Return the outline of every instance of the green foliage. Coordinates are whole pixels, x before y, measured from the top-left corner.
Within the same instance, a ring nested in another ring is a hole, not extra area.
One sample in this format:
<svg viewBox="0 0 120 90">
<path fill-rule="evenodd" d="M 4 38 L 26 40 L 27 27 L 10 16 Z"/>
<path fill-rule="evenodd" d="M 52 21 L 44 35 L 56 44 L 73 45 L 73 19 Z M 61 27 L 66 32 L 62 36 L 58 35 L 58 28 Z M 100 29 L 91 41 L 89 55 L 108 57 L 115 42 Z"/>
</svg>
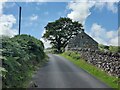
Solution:
<svg viewBox="0 0 120 90">
<path fill-rule="evenodd" d="M 85 70 L 86 71 L 100 80 L 104 82 L 109 86 L 113 88 L 118 88 L 118 83 L 119 79 L 113 76 L 108 75 L 107 73 L 101 70 L 101 69 L 96 67 L 89 63 L 88 63 L 84 60 L 80 58 L 78 60 L 77 58 L 78 54 L 80 56 L 78 53 L 74 52 L 65 52 L 62 54 L 60 54 L 72 62 L 79 67 Z"/>
<path fill-rule="evenodd" d="M 22 87 L 24 86 L 24 82 L 28 80 L 29 80 L 30 76 L 30 73 L 35 69 L 38 64 L 44 62 L 43 60 L 45 57 L 44 48 L 43 43 L 39 40 L 38 40 L 31 36 L 25 35 L 18 35 L 12 38 L 4 38 L 3 36 L 2 41 L 2 53 L 3 57 L 5 57 L 6 58 L 2 58 L 2 64 L 4 69 L 2 70 L 7 71 L 5 75 L 5 77 L 3 77 L 3 87 L 7 88 L 14 87 Z"/>
<path fill-rule="evenodd" d="M 0 67 L 0 76 L 2 77 L 3 76 L 4 78 L 7 71 L 4 69 L 6 68 Z"/>
<path fill-rule="evenodd" d="M 109 46 L 103 45 L 104 44 L 100 44 L 98 45 L 100 50 L 102 51 L 107 50 L 109 50 Z"/>
<path fill-rule="evenodd" d="M 80 54 L 76 53 L 78 52 L 67 51 L 69 52 L 64 52 L 64 54 L 65 54 L 75 59 L 75 60 L 79 60 L 80 58 Z"/>
<path fill-rule="evenodd" d="M 109 50 L 112 52 L 120 52 L 120 46 L 109 46 Z"/>
<path fill-rule="evenodd" d="M 75 21 L 74 22 L 69 18 L 61 18 L 53 22 L 47 24 L 45 28 L 46 30 L 46 32 L 43 36 L 43 38 L 50 40 L 52 45 L 53 45 L 53 48 L 57 49 L 58 52 L 61 52 L 62 51 L 61 48 L 65 48 L 68 43 L 69 39 L 70 39 L 79 33 L 84 29 L 81 28 L 83 28 L 82 24 L 79 23 Z"/>
<path fill-rule="evenodd" d="M 106 50 L 110 52 L 120 52 L 120 46 L 108 46 L 101 44 L 99 44 L 99 48 L 101 51 L 105 51 Z"/>
</svg>

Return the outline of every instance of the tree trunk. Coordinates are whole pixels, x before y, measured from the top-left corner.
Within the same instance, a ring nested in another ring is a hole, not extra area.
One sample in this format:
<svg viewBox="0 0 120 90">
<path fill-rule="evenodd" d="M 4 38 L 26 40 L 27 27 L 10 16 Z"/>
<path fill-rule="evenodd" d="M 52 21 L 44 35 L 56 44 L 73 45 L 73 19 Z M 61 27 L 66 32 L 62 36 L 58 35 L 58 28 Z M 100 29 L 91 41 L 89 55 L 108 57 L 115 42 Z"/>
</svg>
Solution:
<svg viewBox="0 0 120 90">
<path fill-rule="evenodd" d="M 63 52 L 61 51 L 61 47 L 59 45 L 58 49 L 58 53 L 59 53 Z"/>
<path fill-rule="evenodd" d="M 61 40 L 59 38 L 58 42 L 58 46 L 57 50 L 58 48 L 58 53 L 59 53 L 63 52 L 61 50 Z"/>
</svg>

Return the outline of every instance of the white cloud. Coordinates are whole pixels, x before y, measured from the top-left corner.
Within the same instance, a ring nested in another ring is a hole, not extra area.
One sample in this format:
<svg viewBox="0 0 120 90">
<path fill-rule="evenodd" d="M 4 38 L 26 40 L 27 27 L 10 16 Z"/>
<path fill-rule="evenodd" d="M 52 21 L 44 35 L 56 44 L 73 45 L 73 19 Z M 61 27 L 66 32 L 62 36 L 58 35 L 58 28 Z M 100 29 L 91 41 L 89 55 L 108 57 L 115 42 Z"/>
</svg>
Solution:
<svg viewBox="0 0 120 90">
<path fill-rule="evenodd" d="M 90 17 L 91 13 L 90 9 L 95 6 L 96 9 L 101 10 L 104 8 L 102 7 L 106 7 L 108 10 L 114 12 L 112 13 L 117 13 L 117 5 L 114 4 L 118 1 L 116 0 L 111 0 L 111 2 L 106 0 L 107 1 L 101 0 L 91 0 L 93 1 L 89 0 L 83 0 L 85 1 L 79 0 L 74 0 L 74 2 L 70 2 L 68 5 L 68 9 L 69 9 L 72 11 L 66 16 L 72 19 L 74 21 L 78 21 L 83 24 L 84 24 L 86 20 L 88 17 L 89 15 Z"/>
<path fill-rule="evenodd" d="M 2 13 L 2 3 L 0 3 L 0 16 Z"/>
<path fill-rule="evenodd" d="M 105 7 L 108 9 L 108 10 L 114 12 L 112 13 L 117 13 L 118 10 L 117 7 L 118 9 L 117 5 L 114 4 L 118 1 L 114 1 L 112 2 L 96 2 L 95 7 L 97 9 L 102 10 L 104 6 Z"/>
<path fill-rule="evenodd" d="M 42 41 L 45 47 L 45 48 L 49 48 L 53 46 L 51 45 L 49 40 L 46 40 L 42 38 L 40 40 Z M 43 36 L 46 30 L 44 30 L 42 34 L 42 36 Z"/>
<path fill-rule="evenodd" d="M 115 6 L 113 2 L 109 2 L 108 4 L 107 2 L 107 6 L 108 10 L 112 11 L 113 13 L 117 13 L 117 11 L 118 7 Z"/>
<path fill-rule="evenodd" d="M 12 15 L 3 15 L 1 16 L 0 17 L 0 36 L 3 35 L 12 37 L 13 36 L 17 34 L 17 30 L 11 28 L 13 27 L 13 26 L 16 22 L 16 20 L 14 16 Z"/>
<path fill-rule="evenodd" d="M 15 23 L 16 23 L 16 19 L 15 18 L 13 15 L 7 15 L 3 14 L 3 8 L 4 2 L 1 2 L 0 5 L 0 36 L 3 35 L 7 36 L 12 37 L 17 34 L 17 30 L 16 30 L 12 28 Z"/>
<path fill-rule="evenodd" d="M 0 2 L 0 17 L 3 12 L 3 8 L 4 2 Z"/>
<path fill-rule="evenodd" d="M 96 23 L 94 23 L 91 28 L 90 32 L 89 33 L 90 36 L 94 38 L 97 42 L 101 44 L 108 45 L 118 46 L 118 31 L 116 30 L 107 31 L 105 28 L 100 25 Z"/>
<path fill-rule="evenodd" d="M 101 11 L 106 4 L 105 2 L 96 2 L 95 7 L 95 8 L 100 10 Z"/>
<path fill-rule="evenodd" d="M 31 21 L 36 21 L 38 19 L 38 15 L 34 15 L 34 13 L 30 18 Z"/>
<path fill-rule="evenodd" d="M 109 43 L 111 44 L 109 45 L 118 46 L 118 37 L 117 36 L 113 38 L 112 38 Z"/>
<path fill-rule="evenodd" d="M 79 22 L 84 24 L 87 17 L 91 14 L 90 9 L 92 6 L 93 8 L 94 2 L 89 2 L 86 0 L 84 1 L 86 2 L 70 2 L 68 6 L 68 8 L 72 10 L 67 16 L 68 17 L 75 21 L 79 21 Z"/>
<path fill-rule="evenodd" d="M 45 48 L 49 48 L 53 46 L 51 45 L 50 42 L 51 41 L 45 40 L 43 38 L 39 39 L 42 41 L 45 47 Z"/>
<path fill-rule="evenodd" d="M 107 32 L 106 33 L 106 34 L 108 38 L 112 38 L 116 36 L 117 34 L 117 32 L 111 31 Z"/>
</svg>

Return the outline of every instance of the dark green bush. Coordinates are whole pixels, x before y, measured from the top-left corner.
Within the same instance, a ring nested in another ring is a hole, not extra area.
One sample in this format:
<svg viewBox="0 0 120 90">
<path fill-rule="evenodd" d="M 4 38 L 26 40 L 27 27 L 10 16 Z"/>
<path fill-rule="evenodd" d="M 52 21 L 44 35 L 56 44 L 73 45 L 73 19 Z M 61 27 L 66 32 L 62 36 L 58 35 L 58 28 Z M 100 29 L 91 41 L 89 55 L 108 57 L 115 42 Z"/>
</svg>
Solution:
<svg viewBox="0 0 120 90">
<path fill-rule="evenodd" d="M 19 87 L 23 87 L 24 86 L 24 82 L 28 80 L 30 76 L 30 73 L 34 70 L 37 65 L 43 63 L 41 62 L 45 62 L 44 61 L 45 56 L 43 43 L 39 40 L 38 40 L 35 38 L 29 35 L 30 36 L 26 35 L 18 35 L 12 38 L 4 38 L 3 36 L 2 41 L 2 56 L 5 58 L 2 58 L 2 65 L 4 69 L 5 67 L 6 72 L 5 77 L 2 77 L 3 81 L 3 88 Z"/>
</svg>

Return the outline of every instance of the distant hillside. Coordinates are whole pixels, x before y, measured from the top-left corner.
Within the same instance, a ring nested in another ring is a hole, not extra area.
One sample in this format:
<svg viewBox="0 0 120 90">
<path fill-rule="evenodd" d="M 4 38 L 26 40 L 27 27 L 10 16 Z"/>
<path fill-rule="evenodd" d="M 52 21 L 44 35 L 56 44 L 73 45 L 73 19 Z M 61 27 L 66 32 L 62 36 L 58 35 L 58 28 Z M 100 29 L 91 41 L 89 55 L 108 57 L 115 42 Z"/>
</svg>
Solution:
<svg viewBox="0 0 120 90">
<path fill-rule="evenodd" d="M 99 48 L 101 51 L 105 51 L 116 52 L 120 52 L 120 46 L 110 46 L 99 44 Z"/>
<path fill-rule="evenodd" d="M 2 50 L 2 56 L 4 56 L 0 58 L 2 58 L 2 66 L 4 67 L 0 68 L 0 76 L 2 71 L 3 84 L 2 82 L 3 88 L 5 87 L 9 88 L 14 87 L 23 87 L 25 86 L 25 82 L 30 80 L 28 79 L 31 77 L 31 73 L 35 70 L 36 66 L 40 65 L 45 62 L 44 60 L 45 56 L 43 43 L 39 40 L 38 40 L 35 38 L 31 36 L 27 35 L 18 35 L 12 38 L 4 37 L 2 39 L 2 48 L 0 50 Z"/>
</svg>

